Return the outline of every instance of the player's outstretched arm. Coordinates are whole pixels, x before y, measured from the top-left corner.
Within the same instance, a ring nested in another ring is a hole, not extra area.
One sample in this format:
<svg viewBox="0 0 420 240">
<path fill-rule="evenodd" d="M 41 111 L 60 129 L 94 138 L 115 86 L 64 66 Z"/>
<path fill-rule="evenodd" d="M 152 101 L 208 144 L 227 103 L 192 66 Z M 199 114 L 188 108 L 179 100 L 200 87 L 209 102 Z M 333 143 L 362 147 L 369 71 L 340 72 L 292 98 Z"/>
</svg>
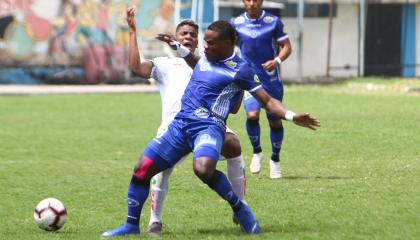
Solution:
<svg viewBox="0 0 420 240">
<path fill-rule="evenodd" d="M 182 57 L 191 68 L 194 68 L 195 66 L 198 62 L 200 58 L 200 57 L 191 52 L 190 51 L 190 50 L 177 41 L 176 40 L 174 36 L 169 34 L 157 34 L 159 35 L 155 38 L 161 41 L 165 42 Z"/>
<path fill-rule="evenodd" d="M 302 127 L 306 127 L 315 131 L 317 127 L 320 127 L 320 122 L 317 118 L 312 116 L 308 113 L 296 114 L 286 108 L 281 102 L 276 99 L 272 98 L 263 88 L 252 93 L 253 96 L 265 106 L 266 110 L 276 115 L 277 116 L 293 122 L 297 125 Z"/>
<path fill-rule="evenodd" d="M 126 17 L 127 23 L 129 27 L 129 65 L 131 70 L 138 75 L 145 78 L 149 78 L 151 74 L 152 68 L 153 67 L 150 61 L 142 61 L 140 57 L 140 51 L 137 42 L 136 24 L 135 15 L 135 7 L 129 7 L 126 11 Z"/>
</svg>

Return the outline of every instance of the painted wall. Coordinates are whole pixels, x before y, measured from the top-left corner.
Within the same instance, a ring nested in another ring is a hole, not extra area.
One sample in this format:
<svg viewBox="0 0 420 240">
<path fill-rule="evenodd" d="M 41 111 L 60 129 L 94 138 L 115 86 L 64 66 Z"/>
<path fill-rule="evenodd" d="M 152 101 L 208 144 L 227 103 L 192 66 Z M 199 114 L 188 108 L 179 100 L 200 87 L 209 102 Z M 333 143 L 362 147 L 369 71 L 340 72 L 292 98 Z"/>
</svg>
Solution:
<svg viewBox="0 0 420 240">
<path fill-rule="evenodd" d="M 337 5 L 337 17 L 333 19 L 332 44 L 330 65 L 335 68 L 330 69 L 330 76 L 341 77 L 357 76 L 357 68 L 344 69 L 345 66 L 356 67 L 358 63 L 358 31 L 357 27 L 358 11 L 357 5 L 349 4 Z M 325 76 L 327 63 L 328 24 L 328 18 L 304 18 L 303 48 L 303 77 L 310 77 Z M 298 27 L 296 18 L 282 18 L 284 24 L 292 42 L 292 47 L 294 51 L 287 61 L 282 64 L 282 77 L 285 79 L 296 79 L 298 75 L 297 60 Z"/>
<path fill-rule="evenodd" d="M 146 43 L 146 54 L 152 44 L 157 33 L 174 31 L 173 17 L 174 13 L 174 4 L 172 0 L 157 0 L 153 1 L 137 0 L 61 0 L 0 0 L 0 83 L 37 83 L 45 81 L 78 82 L 96 83 L 107 82 L 125 82 L 131 77 L 127 65 L 128 29 L 125 20 L 125 8 L 130 5 L 134 5 L 138 8 L 137 21 L 139 36 Z M 155 46 L 161 53 L 161 46 Z"/>
</svg>

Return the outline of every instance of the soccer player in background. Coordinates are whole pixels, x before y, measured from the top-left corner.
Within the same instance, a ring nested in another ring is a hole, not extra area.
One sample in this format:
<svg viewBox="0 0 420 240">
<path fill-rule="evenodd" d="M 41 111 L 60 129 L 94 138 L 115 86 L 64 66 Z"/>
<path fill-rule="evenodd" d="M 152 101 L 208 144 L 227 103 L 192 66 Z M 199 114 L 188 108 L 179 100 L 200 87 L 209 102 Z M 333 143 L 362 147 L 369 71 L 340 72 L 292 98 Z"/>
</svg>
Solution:
<svg viewBox="0 0 420 240">
<path fill-rule="evenodd" d="M 106 232 L 101 236 L 110 237 L 140 233 L 139 224 L 142 208 L 149 194 L 150 182 L 153 176 L 162 171 L 173 166 L 184 156 L 189 152 L 193 152 L 193 169 L 196 176 L 206 184 L 230 205 L 243 231 L 250 234 L 258 234 L 261 230 L 258 222 L 248 205 L 239 199 L 225 175 L 216 169 L 225 135 L 227 117 L 240 100 L 242 90 L 247 90 L 271 112 L 277 116 L 292 121 L 297 125 L 315 130 L 320 125 L 319 121 L 308 113 L 296 114 L 284 107 L 281 102 L 269 96 L 262 87 L 257 76 L 252 68 L 243 60 L 234 54 L 235 30 L 229 22 L 223 21 L 216 21 L 209 25 L 204 35 L 204 57 L 200 58 L 194 69 L 181 101 L 181 109 L 163 134 L 155 137 L 148 145 L 142 154 L 140 163 L 133 173 L 128 192 L 128 216 L 124 225 Z M 180 43 L 177 47 L 179 52 L 186 52 Z M 193 54 L 187 53 L 186 57 Z"/>
<path fill-rule="evenodd" d="M 180 56 L 175 58 L 161 57 L 154 58 L 152 61 L 147 60 L 141 61 L 136 35 L 135 8 L 130 6 L 126 12 L 130 35 L 129 48 L 129 62 L 131 70 L 138 75 L 144 78 L 153 78 L 161 96 L 162 108 L 162 121 L 157 134 L 158 136 L 164 133 L 171 122 L 179 111 L 181 106 L 181 98 L 187 85 L 191 79 L 192 70 Z M 227 174 L 228 178 L 240 200 L 243 200 L 245 191 L 244 161 L 242 156 L 240 143 L 238 138 L 231 130 L 227 129 L 221 155 L 227 160 Z M 148 230 L 148 234 L 160 235 L 162 228 L 162 215 L 163 207 L 169 187 L 169 178 L 174 168 L 169 168 L 154 176 L 152 180 L 151 203 L 151 212 Z M 177 25 L 175 33 L 175 40 L 186 48 L 186 53 L 195 52 L 198 44 L 198 26 L 193 20 L 184 20 Z"/>
<path fill-rule="evenodd" d="M 280 76 L 280 64 L 287 59 L 292 50 L 288 35 L 283 30 L 283 24 L 279 18 L 263 10 L 262 9 L 263 0 L 242 0 L 246 11 L 237 17 L 232 18 L 231 22 L 238 34 L 241 57 L 252 65 L 261 81 L 263 88 L 267 91 L 269 95 L 282 102 L 284 91 L 283 86 Z M 260 129 L 259 118 L 262 105 L 250 93 L 245 93 L 244 100 L 244 105 L 247 116 L 246 127 L 249 138 L 253 148 L 253 155 L 250 166 L 250 172 L 256 174 L 260 172 L 263 158 L 263 154 L 260 142 Z M 271 159 L 269 163 L 270 169 L 270 178 L 275 179 L 282 177 L 282 171 L 280 165 L 280 152 L 284 134 L 284 129 L 282 123 L 281 118 L 266 110 L 266 116 L 268 120 L 270 128 L 270 137 L 272 148 Z M 279 46 L 280 51 L 276 55 L 276 50 Z"/>
</svg>

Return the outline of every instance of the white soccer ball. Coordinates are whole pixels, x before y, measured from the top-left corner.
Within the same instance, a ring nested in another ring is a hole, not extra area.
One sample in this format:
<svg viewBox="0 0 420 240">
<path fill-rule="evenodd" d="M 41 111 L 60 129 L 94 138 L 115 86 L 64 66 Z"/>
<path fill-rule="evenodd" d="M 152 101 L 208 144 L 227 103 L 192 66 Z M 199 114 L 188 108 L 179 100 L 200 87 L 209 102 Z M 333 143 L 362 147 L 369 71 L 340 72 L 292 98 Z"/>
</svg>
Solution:
<svg viewBox="0 0 420 240">
<path fill-rule="evenodd" d="M 34 218 L 38 226 L 42 229 L 49 231 L 55 231 L 59 229 L 63 226 L 67 219 L 67 213 L 66 209 L 64 205 L 60 200 L 53 198 L 47 198 L 39 202 L 34 211 Z"/>
</svg>

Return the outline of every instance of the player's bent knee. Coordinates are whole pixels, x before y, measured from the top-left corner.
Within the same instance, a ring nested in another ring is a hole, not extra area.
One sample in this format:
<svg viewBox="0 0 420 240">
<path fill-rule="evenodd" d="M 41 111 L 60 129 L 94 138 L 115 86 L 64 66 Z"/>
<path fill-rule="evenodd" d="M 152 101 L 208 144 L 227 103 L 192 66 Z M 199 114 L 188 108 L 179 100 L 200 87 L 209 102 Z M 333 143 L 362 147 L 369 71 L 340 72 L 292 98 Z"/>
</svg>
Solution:
<svg viewBox="0 0 420 240">
<path fill-rule="evenodd" d="M 139 162 L 137 167 L 135 167 L 135 170 L 133 174 L 133 177 L 141 181 L 150 181 L 153 176 L 160 172 L 159 168 L 155 165 L 154 165 L 152 160 L 149 158 L 145 156 L 142 161 Z"/>
<path fill-rule="evenodd" d="M 282 126 L 282 121 L 280 120 L 276 120 L 278 121 L 269 121 L 269 124 L 270 128 L 274 129 L 278 129 L 282 128 L 283 124 Z"/>
<path fill-rule="evenodd" d="M 221 154 L 226 158 L 232 158 L 237 157 L 241 155 L 241 147 L 240 142 L 236 135 L 232 133 L 226 133 L 225 138 L 224 145 L 223 143 Z"/>
<path fill-rule="evenodd" d="M 207 183 L 211 178 L 213 176 L 216 164 L 216 162 L 210 158 L 206 157 L 202 157 L 194 160 L 193 165 L 193 169 L 196 176 L 205 183 Z"/>
<path fill-rule="evenodd" d="M 257 121 L 258 123 L 259 119 L 259 113 L 257 112 L 251 112 L 247 114 L 247 120 L 253 121 Z"/>
</svg>

